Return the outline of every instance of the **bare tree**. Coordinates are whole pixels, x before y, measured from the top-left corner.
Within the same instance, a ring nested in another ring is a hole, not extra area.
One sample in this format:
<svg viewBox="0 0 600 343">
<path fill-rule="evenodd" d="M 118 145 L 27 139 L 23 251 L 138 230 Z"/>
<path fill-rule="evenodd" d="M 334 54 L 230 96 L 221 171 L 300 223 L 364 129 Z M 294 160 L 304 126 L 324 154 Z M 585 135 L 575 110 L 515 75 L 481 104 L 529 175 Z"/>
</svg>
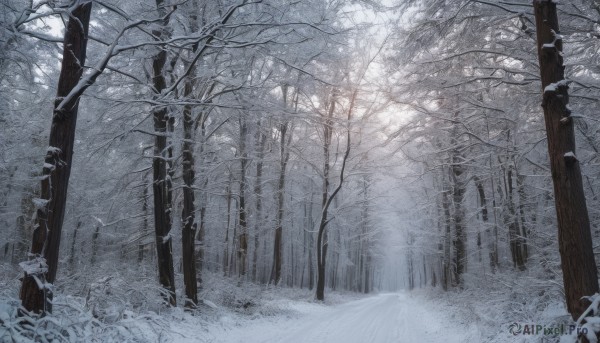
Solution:
<svg viewBox="0 0 600 343">
<path fill-rule="evenodd" d="M 330 148 L 333 129 L 333 115 L 335 111 L 336 98 L 336 94 L 332 94 L 328 110 L 323 121 L 323 157 L 324 155 L 323 174 L 322 206 L 317 235 L 317 281 L 316 296 L 317 300 L 324 300 L 326 261 L 328 245 L 329 244 L 326 229 L 329 222 L 328 215 L 329 208 L 332 202 L 343 186 L 344 180 L 344 174 L 348 158 L 350 154 L 351 148 L 350 120 L 352 117 L 352 113 L 358 90 L 355 90 L 351 96 L 349 108 L 347 112 L 347 129 L 346 146 L 341 165 L 338 184 L 331 193 L 329 192 L 330 176 Z"/>
</svg>

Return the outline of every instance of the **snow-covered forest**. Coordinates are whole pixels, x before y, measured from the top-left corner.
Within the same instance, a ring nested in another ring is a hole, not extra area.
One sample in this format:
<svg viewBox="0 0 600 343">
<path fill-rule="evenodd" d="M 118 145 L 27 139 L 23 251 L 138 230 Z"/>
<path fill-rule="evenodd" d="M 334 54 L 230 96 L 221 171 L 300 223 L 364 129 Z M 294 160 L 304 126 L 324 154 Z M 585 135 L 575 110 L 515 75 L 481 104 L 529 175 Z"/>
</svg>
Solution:
<svg viewBox="0 0 600 343">
<path fill-rule="evenodd" d="M 600 331 L 600 299 L 595 255 L 600 254 L 600 122 L 597 111 L 600 99 L 600 0 L 571 0 L 0 0 L 0 342 L 597 342 Z"/>
</svg>

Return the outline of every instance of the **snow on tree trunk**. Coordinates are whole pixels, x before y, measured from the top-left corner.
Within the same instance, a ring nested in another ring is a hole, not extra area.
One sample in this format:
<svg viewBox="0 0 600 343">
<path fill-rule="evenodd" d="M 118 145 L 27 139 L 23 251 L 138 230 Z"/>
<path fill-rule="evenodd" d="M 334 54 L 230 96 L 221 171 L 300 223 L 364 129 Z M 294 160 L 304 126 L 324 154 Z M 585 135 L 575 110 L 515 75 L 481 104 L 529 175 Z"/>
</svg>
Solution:
<svg viewBox="0 0 600 343">
<path fill-rule="evenodd" d="M 167 141 L 169 115 L 166 107 L 162 106 L 153 109 L 153 117 L 155 134 L 155 141 L 153 163 L 153 189 L 156 245 L 159 281 L 165 291 L 165 299 L 171 306 L 176 306 L 171 231 L 171 195 L 172 191 L 168 173 L 167 162 L 169 151 Z M 152 79 L 156 98 L 166 88 L 165 67 L 167 60 L 167 51 L 162 49 L 152 57 Z M 167 30 L 168 18 L 161 23 L 161 27 L 153 31 L 156 39 L 167 38 L 169 34 Z M 156 7 L 162 18 L 166 12 L 163 0 L 156 0 Z"/>
<path fill-rule="evenodd" d="M 82 76 L 86 56 L 87 38 L 92 5 L 92 1 L 82 1 L 77 4 L 71 12 L 65 33 L 63 47 L 63 57 L 49 139 L 49 145 L 44 163 L 41 185 L 41 197 L 36 203 L 37 208 L 32 241 L 31 255 L 39 268 L 28 268 L 23 279 L 20 295 L 23 307 L 28 311 L 37 313 L 44 312 L 52 312 L 52 285 L 55 281 L 58 262 L 60 242 L 66 203 L 68 186 L 71 168 L 76 125 L 79 101 L 79 97 L 74 98 L 63 106 L 59 106 L 64 98 L 76 87 Z"/>
<path fill-rule="evenodd" d="M 562 38 L 559 32 L 556 2 L 547 0 L 533 0 L 536 21 L 538 54 L 543 93 L 542 106 L 544 110 L 549 157 L 554 189 L 558 226 L 559 247 L 567 307 L 573 318 L 577 319 L 585 310 L 588 304 L 588 300 L 581 300 L 585 296 L 591 296 L 599 291 L 597 272 L 592 246 L 589 218 L 585 199 L 579 162 L 575 154 L 576 150 L 573 122 L 568 105 L 568 83 L 564 78 L 564 71 L 562 51 Z"/>
</svg>

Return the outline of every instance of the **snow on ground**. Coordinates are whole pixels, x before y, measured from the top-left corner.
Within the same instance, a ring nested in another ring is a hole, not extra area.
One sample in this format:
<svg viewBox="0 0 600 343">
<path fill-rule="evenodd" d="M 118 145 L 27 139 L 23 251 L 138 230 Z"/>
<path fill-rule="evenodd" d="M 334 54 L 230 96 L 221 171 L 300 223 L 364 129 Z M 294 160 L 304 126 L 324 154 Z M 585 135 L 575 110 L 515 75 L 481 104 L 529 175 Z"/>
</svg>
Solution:
<svg viewBox="0 0 600 343">
<path fill-rule="evenodd" d="M 278 300 L 287 302 L 288 312 L 283 315 L 257 318 L 241 322 L 226 314 L 222 315 L 216 323 L 208 323 L 207 327 L 201 328 L 188 321 L 173 322 L 171 326 L 173 341 L 177 343 L 207 342 L 220 343 L 234 343 L 238 342 L 251 343 L 315 343 L 319 342 L 336 343 L 365 343 L 442 342 L 446 343 L 481 342 L 481 334 L 475 325 L 456 324 L 447 314 L 448 310 L 427 300 L 423 297 L 404 292 L 370 296 L 365 298 L 331 306 L 318 303 L 294 300 Z"/>
</svg>

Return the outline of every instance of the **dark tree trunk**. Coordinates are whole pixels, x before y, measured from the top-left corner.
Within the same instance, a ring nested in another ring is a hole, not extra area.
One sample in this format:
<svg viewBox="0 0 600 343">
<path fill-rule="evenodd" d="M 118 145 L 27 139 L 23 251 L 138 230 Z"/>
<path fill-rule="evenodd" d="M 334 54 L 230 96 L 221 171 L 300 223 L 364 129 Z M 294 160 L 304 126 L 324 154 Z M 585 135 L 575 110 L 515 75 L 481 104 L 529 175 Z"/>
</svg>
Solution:
<svg viewBox="0 0 600 343">
<path fill-rule="evenodd" d="M 464 168 L 462 164 L 464 162 L 464 158 L 460 152 L 459 141 L 455 138 L 459 135 L 456 125 L 453 132 L 452 144 L 454 148 L 452 152 L 451 171 L 453 215 L 453 220 L 455 232 L 452 240 L 452 244 L 454 252 L 453 261 L 453 271 L 452 286 L 463 287 L 463 275 L 466 269 L 467 258 L 466 251 L 466 226 L 464 208 L 463 203 L 465 190 L 464 173 Z M 458 117 L 458 111 L 455 115 L 455 121 Z"/>
<path fill-rule="evenodd" d="M 168 175 L 168 161 L 171 147 L 167 143 L 167 137 L 170 118 L 166 107 L 156 107 L 153 112 L 154 129 L 156 134 L 155 141 L 153 163 L 153 190 L 156 245 L 159 281 L 165 291 L 165 299 L 171 306 L 176 306 L 171 231 L 171 204 L 172 192 L 170 179 Z M 152 81 L 157 97 L 166 88 L 165 69 L 167 58 L 167 50 L 160 50 L 152 59 Z M 153 35 L 158 39 L 167 38 L 168 34 L 166 28 L 169 20 L 165 20 L 159 29 L 153 30 Z M 162 17 L 166 14 L 163 0 L 155 0 L 158 11 Z"/>
<path fill-rule="evenodd" d="M 77 239 L 77 235 L 82 223 L 79 219 L 74 230 L 73 235 L 69 259 L 68 263 L 72 273 L 76 272 L 75 271 L 75 255 Z"/>
<path fill-rule="evenodd" d="M 279 284 L 281 277 L 281 273 L 283 253 L 282 228 L 283 222 L 285 191 L 285 180 L 287 164 L 289 159 L 289 152 L 286 148 L 286 142 L 288 126 L 287 121 L 284 121 L 280 126 L 280 166 L 277 190 L 277 203 L 276 224 L 274 241 L 273 260 L 273 269 L 271 275 L 271 282 L 274 284 Z M 288 85 L 282 85 L 283 106 L 284 110 L 287 109 Z"/>
<path fill-rule="evenodd" d="M 240 159 L 240 183 L 238 208 L 238 220 L 239 230 L 237 255 L 239 275 L 241 279 L 245 278 L 247 270 L 247 253 L 248 251 L 247 226 L 245 198 L 246 178 L 247 160 L 246 146 L 247 126 L 244 118 L 240 118 L 239 122 L 240 128 L 240 141 L 239 145 Z"/>
<path fill-rule="evenodd" d="M 195 173 L 194 164 L 193 119 L 191 106 L 185 106 L 183 112 L 183 123 L 184 139 L 182 149 L 182 173 L 184 183 L 183 190 L 182 229 L 182 258 L 184 282 L 186 298 L 184 307 L 193 308 L 197 305 L 197 286 L 196 271 L 195 240 L 196 232 L 194 194 Z M 184 95 L 187 96 L 191 95 L 193 88 L 193 82 L 190 78 L 185 84 Z"/>
<path fill-rule="evenodd" d="M 238 199 L 233 199 L 236 203 L 236 211 L 233 213 L 236 213 L 234 219 L 232 237 L 231 235 L 232 240 L 231 244 L 232 248 L 230 252 L 229 261 L 229 267 L 228 276 L 237 273 L 237 266 L 236 260 L 237 250 L 239 246 L 239 242 L 237 232 L 238 232 L 239 218 L 239 203 Z"/>
<path fill-rule="evenodd" d="M 489 215 L 487 203 L 487 200 L 483 183 L 477 176 L 474 179 L 480 201 L 481 210 L 481 215 L 483 223 L 485 227 L 485 235 L 486 245 L 488 249 L 490 268 L 492 273 L 495 273 L 497 268 L 497 249 L 494 243 L 494 241 L 490 226 L 489 225 Z"/>
<path fill-rule="evenodd" d="M 521 234 L 521 230 L 515 208 L 514 197 L 513 176 L 512 167 L 509 166 L 506 174 L 507 190 L 507 194 L 508 218 L 509 236 L 511 253 L 514 267 L 515 267 L 522 271 L 526 269 L 525 262 L 526 264 L 526 258 L 524 254 L 524 239 Z"/>
<path fill-rule="evenodd" d="M 24 263 L 27 267 L 20 291 L 20 298 L 24 309 L 31 312 L 51 312 L 52 286 L 55 280 L 58 265 L 59 249 L 66 202 L 68 185 L 71 168 L 79 99 L 77 96 L 63 106 L 60 105 L 63 99 L 75 88 L 82 76 L 86 55 L 88 29 L 92 5 L 92 1 L 82 1 L 71 11 L 65 34 L 63 48 L 63 57 L 51 127 L 48 147 L 42 174 L 41 189 L 41 198 L 37 202 L 37 209 L 31 249 L 31 254 L 35 259 Z"/>
<path fill-rule="evenodd" d="M 522 240 L 522 245 L 523 255 L 526 262 L 529 256 L 528 247 L 529 224 L 526 217 L 525 205 L 526 199 L 524 181 L 523 183 L 524 176 L 517 174 L 516 179 L 518 191 L 519 199 L 519 213 L 521 233 L 520 233 Z"/>
<path fill-rule="evenodd" d="M 314 279 L 314 271 L 313 250 L 313 243 L 314 239 L 312 233 L 309 233 L 308 258 L 308 278 L 309 276 L 308 286 L 309 290 L 313 290 L 315 284 Z"/>
<path fill-rule="evenodd" d="M 147 176 L 148 175 L 144 174 L 143 179 L 143 188 L 142 211 L 143 215 L 142 226 L 140 230 L 141 231 L 140 236 L 140 241 L 138 244 L 138 263 L 142 263 L 144 256 L 145 245 L 143 241 L 148 231 L 148 187 Z"/>
<path fill-rule="evenodd" d="M 326 228 L 328 223 L 328 210 L 332 202 L 342 187 L 344 180 L 344 174 L 346 165 L 351 149 L 351 136 L 349 127 L 346 136 L 346 148 L 344 154 L 340 171 L 339 182 L 336 188 L 329 195 L 329 182 L 330 164 L 329 160 L 330 156 L 330 147 L 333 130 L 333 119 L 335 108 L 336 97 L 334 93 L 332 97 L 330 106 L 327 115 L 323 122 L 323 148 L 324 160 L 323 179 L 322 202 L 322 209 L 317 236 L 317 283 L 316 296 L 317 300 L 324 300 L 325 276 L 326 259 L 328 246 L 328 241 Z M 358 90 L 354 90 L 348 109 L 347 120 L 348 126 L 350 122 Z"/>
<path fill-rule="evenodd" d="M 449 191 L 443 188 L 442 193 L 443 221 L 443 226 L 445 230 L 444 234 L 443 243 L 442 270 L 442 286 L 444 290 L 448 290 L 448 288 L 452 282 L 451 244 L 450 246 L 452 229 L 451 220 L 450 206 Z"/>
<path fill-rule="evenodd" d="M 364 176 L 362 181 L 363 185 L 363 207 L 361 215 L 361 236 L 359 242 L 360 249 L 359 250 L 359 271 L 358 275 L 359 291 L 364 293 L 368 293 L 368 286 L 367 288 L 369 273 L 369 268 L 366 261 L 369 254 L 370 246 L 369 232 L 370 228 L 369 224 L 370 220 L 369 196 L 370 178 L 369 176 Z"/>
<path fill-rule="evenodd" d="M 196 267 L 195 244 L 197 225 L 195 221 L 195 200 L 194 187 L 195 183 L 194 134 L 194 119 L 192 113 L 192 105 L 186 105 L 183 109 L 183 132 L 182 155 L 183 201 L 183 206 L 181 218 L 182 222 L 182 260 L 184 283 L 186 299 L 184 305 L 187 308 L 195 308 L 198 303 L 197 271 Z M 196 69 L 195 71 L 195 64 L 190 66 L 189 75 L 185 81 L 183 94 L 184 98 L 191 97 L 195 87 Z M 198 14 L 199 10 L 197 1 L 193 0 L 189 19 L 191 32 L 198 32 Z M 197 42 L 193 47 L 192 53 L 196 52 L 198 48 Z"/>
<path fill-rule="evenodd" d="M 321 203 L 322 210 L 317 237 L 317 287 L 316 294 L 317 300 L 324 300 L 325 276 L 326 257 L 328 245 L 327 232 L 325 231 L 328 220 L 328 207 L 330 203 L 329 195 L 330 151 L 330 147 L 332 135 L 333 123 L 333 117 L 335 110 L 335 97 L 332 97 L 329 109 L 326 117 L 323 123 L 323 156 L 324 160 L 323 169 L 323 181 Z"/>
<path fill-rule="evenodd" d="M 489 229 L 487 228 L 488 216 L 487 207 L 483 185 L 477 176 L 473 177 L 478 194 L 480 212 L 481 218 L 484 224 L 484 230 Z M 478 257 L 480 264 L 482 261 L 482 240 L 481 229 L 479 229 L 477 233 L 477 237 Z"/>
<path fill-rule="evenodd" d="M 183 173 L 183 182 L 184 180 L 183 195 L 182 226 L 182 257 L 184 281 L 186 298 L 185 306 L 191 308 L 197 306 L 197 291 L 195 245 L 196 228 L 195 217 L 194 190 L 195 176 L 193 150 L 192 123 L 191 108 L 184 109 L 184 139 L 182 155 Z"/>
<path fill-rule="evenodd" d="M 227 208 L 226 217 L 227 215 L 226 224 L 226 232 L 224 242 L 223 268 L 223 276 L 229 276 L 229 267 L 230 269 L 229 260 L 229 234 L 231 222 L 231 201 L 232 199 L 231 188 L 233 181 L 232 175 L 230 175 L 228 185 L 226 188 L 226 198 Z"/>
<path fill-rule="evenodd" d="M 258 253 L 260 246 L 260 236 L 262 229 L 261 227 L 262 223 L 262 183 L 263 165 L 266 137 L 262 130 L 260 120 L 257 122 L 256 141 L 257 156 L 256 169 L 256 182 L 254 186 L 254 194 L 256 198 L 255 208 L 254 235 L 254 246 L 252 266 L 252 281 L 257 283 Z"/>
<path fill-rule="evenodd" d="M 208 184 L 208 179 L 206 169 L 206 160 L 204 157 L 204 153 L 206 141 L 206 121 L 208 117 L 207 113 L 203 113 L 199 116 L 200 132 L 201 134 L 199 151 L 201 158 L 201 165 L 200 169 L 201 177 L 200 205 L 199 218 L 199 227 L 197 233 L 196 240 L 197 250 L 196 254 L 197 262 L 197 281 L 202 288 L 203 281 L 202 277 L 204 270 L 205 262 L 204 264 L 205 256 L 205 229 L 206 215 L 207 197 L 206 188 Z"/>
<path fill-rule="evenodd" d="M 328 246 L 328 242 L 327 233 L 325 230 L 325 225 L 322 225 L 323 228 L 320 226 L 317 238 L 317 281 L 316 296 L 317 300 L 324 300 L 325 278 L 325 273 L 326 259 Z"/>
<path fill-rule="evenodd" d="M 564 79 L 564 70 L 562 54 L 562 42 L 560 38 L 556 6 L 556 2 L 545 0 L 533 0 L 536 21 L 538 54 L 543 93 L 542 105 L 544 112 L 557 215 L 559 247 L 567 307 L 573 318 L 577 319 L 584 311 L 589 303 L 581 297 L 593 295 L 599 291 L 597 272 L 592 246 L 589 218 L 582 183 L 582 178 L 579 163 L 577 159 L 573 123 L 568 106 L 568 86 Z"/>
</svg>

